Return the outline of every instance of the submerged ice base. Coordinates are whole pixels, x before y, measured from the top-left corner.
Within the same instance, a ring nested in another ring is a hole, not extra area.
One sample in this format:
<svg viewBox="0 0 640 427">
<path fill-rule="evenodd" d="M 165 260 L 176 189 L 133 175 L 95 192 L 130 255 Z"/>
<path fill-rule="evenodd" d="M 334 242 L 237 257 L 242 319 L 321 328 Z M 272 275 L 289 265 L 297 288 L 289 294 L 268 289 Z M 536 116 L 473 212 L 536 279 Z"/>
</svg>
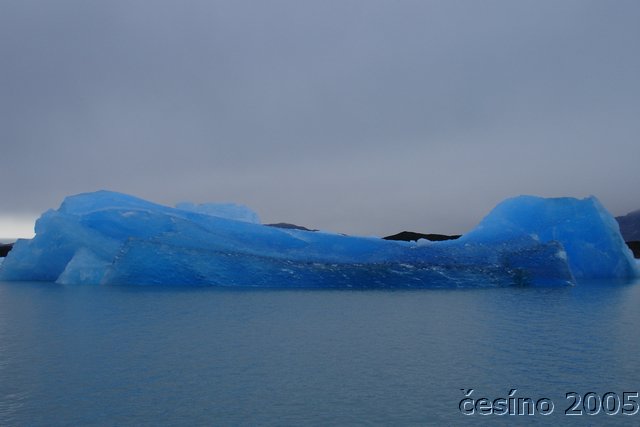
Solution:
<svg viewBox="0 0 640 427">
<path fill-rule="evenodd" d="M 46 211 L 36 223 L 36 236 L 30 240 L 19 240 L 0 267 L 0 280 L 55 281 L 62 284 L 201 285 L 303 288 L 409 288 L 532 285 L 566 285 L 593 278 L 629 279 L 637 274 L 637 266 L 621 236 L 616 222 L 594 197 L 580 200 L 570 198 L 548 199 L 522 195 L 502 202 L 473 230 L 456 241 L 411 243 L 263 226 L 254 212 L 240 205 L 203 205 L 183 204 L 171 208 L 119 193 L 100 191 L 67 197 L 58 210 Z"/>
</svg>

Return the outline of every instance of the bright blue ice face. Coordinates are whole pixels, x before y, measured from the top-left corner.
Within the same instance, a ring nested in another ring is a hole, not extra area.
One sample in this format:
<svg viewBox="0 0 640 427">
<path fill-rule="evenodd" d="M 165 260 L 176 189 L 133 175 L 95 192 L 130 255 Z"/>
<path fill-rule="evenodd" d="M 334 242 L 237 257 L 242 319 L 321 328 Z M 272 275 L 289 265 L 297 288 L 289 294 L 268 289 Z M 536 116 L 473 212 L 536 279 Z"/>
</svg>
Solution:
<svg viewBox="0 0 640 427">
<path fill-rule="evenodd" d="M 36 238 L 17 242 L 0 269 L 0 280 L 41 280 L 72 284 L 157 284 L 279 287 L 384 287 L 403 288 L 573 284 L 577 280 L 606 277 L 625 279 L 636 275 L 636 264 L 621 237 L 616 223 L 596 199 L 546 199 L 524 196 L 507 200 L 496 207 L 472 232 L 455 241 L 409 243 L 297 230 L 286 230 L 260 225 L 253 211 L 238 205 L 178 205 L 184 209 L 166 207 L 123 194 L 102 191 L 68 197 L 58 210 L 45 212 L 36 224 Z"/>
<path fill-rule="evenodd" d="M 572 198 L 557 198 L 547 199 L 529 196 L 522 196 L 506 200 L 497 206 L 477 227 L 460 240 L 466 242 L 495 242 L 512 240 L 514 236 L 528 236 L 536 241 L 543 242 L 557 241 L 563 245 L 571 271 L 577 279 L 590 278 L 631 277 L 635 276 L 635 265 L 632 254 L 626 245 L 620 233 L 617 221 L 609 214 L 595 197 L 580 200 Z"/>
</svg>

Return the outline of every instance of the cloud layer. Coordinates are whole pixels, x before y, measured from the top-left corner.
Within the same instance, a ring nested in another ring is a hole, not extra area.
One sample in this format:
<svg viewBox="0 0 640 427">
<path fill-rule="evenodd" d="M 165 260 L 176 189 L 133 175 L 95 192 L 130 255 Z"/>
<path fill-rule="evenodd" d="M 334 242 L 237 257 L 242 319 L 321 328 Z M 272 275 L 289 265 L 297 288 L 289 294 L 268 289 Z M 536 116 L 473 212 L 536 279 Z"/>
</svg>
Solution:
<svg viewBox="0 0 640 427">
<path fill-rule="evenodd" d="M 0 145 L 1 213 L 12 216 L 34 214 L 58 205 L 65 195 L 104 188 L 138 195 L 162 203 L 220 201 L 242 202 L 256 209 L 265 222 L 285 221 L 354 234 L 387 234 L 403 230 L 450 233 L 467 231 L 501 199 L 518 194 L 583 197 L 594 193 L 616 215 L 640 208 L 637 171 L 640 154 L 640 54 L 640 3 L 633 1 L 349 1 L 103 1 L 4 1 L 0 7 Z"/>
</svg>

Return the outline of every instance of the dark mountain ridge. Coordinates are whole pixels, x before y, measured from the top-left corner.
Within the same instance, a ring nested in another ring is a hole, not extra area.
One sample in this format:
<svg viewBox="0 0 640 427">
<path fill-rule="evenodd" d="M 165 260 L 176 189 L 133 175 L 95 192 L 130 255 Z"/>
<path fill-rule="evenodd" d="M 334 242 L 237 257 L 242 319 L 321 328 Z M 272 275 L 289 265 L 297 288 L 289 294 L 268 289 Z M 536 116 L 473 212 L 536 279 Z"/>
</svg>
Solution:
<svg viewBox="0 0 640 427">
<path fill-rule="evenodd" d="M 615 217 L 620 227 L 620 231 L 625 241 L 629 242 L 634 241 L 640 241 L 640 210 L 636 210 L 627 214 L 623 216 Z"/>
</svg>

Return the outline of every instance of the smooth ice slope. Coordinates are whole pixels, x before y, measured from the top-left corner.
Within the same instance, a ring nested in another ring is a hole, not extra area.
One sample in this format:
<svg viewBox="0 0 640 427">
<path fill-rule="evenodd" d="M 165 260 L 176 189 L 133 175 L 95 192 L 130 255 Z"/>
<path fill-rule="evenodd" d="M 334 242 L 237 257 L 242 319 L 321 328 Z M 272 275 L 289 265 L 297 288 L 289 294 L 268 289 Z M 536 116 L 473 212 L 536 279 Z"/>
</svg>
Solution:
<svg viewBox="0 0 640 427">
<path fill-rule="evenodd" d="M 68 284 L 203 285 L 277 287 L 414 287 L 503 286 L 516 284 L 567 285 L 577 280 L 600 277 L 629 278 L 635 274 L 635 263 L 620 236 L 616 223 L 595 199 L 545 199 L 523 196 L 507 200 L 495 208 L 475 230 L 458 240 L 432 243 L 428 245 L 269 227 L 256 223 L 258 217 L 245 207 L 216 209 L 214 205 L 179 205 L 182 209 L 165 207 L 123 194 L 103 191 L 68 197 L 57 211 L 46 211 L 36 223 L 35 239 L 18 241 L 0 268 L 0 280 L 42 280 Z"/>
<path fill-rule="evenodd" d="M 195 204 L 188 202 L 184 202 L 176 205 L 177 209 L 200 213 L 230 219 L 247 222 L 259 224 L 260 222 L 259 218 L 256 212 L 243 205 L 228 203 L 215 203 Z"/>
</svg>

